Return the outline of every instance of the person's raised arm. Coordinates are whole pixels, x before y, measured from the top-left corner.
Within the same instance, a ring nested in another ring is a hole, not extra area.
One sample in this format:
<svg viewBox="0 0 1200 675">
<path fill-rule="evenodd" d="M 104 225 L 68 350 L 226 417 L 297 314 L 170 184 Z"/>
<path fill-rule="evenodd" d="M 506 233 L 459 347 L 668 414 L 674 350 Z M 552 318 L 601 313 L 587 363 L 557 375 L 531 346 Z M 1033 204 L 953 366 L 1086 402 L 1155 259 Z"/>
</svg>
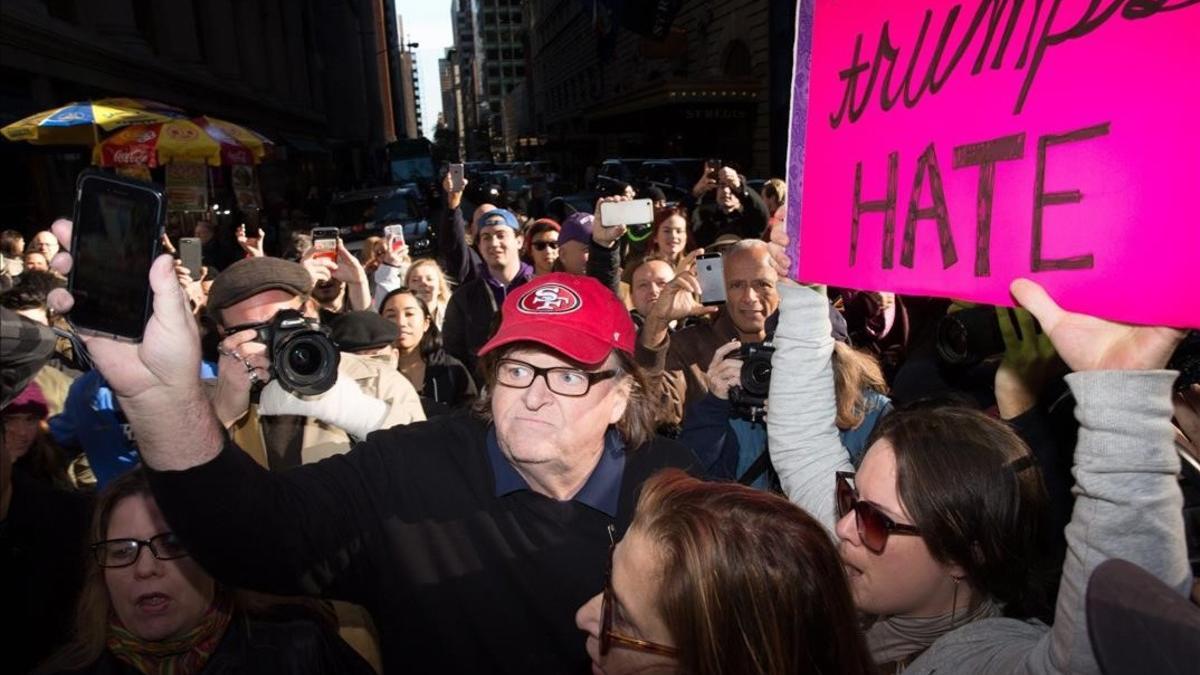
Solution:
<svg viewBox="0 0 1200 675">
<path fill-rule="evenodd" d="M 1183 333 L 1172 329 L 1125 325 L 1062 310 L 1038 284 L 1018 279 L 1011 288 L 1014 298 L 1036 317 L 1060 356 L 1074 372 L 1066 377 L 1077 402 L 1076 416 L 1081 426 L 1075 454 L 1076 501 L 1066 533 L 1068 548 L 1051 631 L 1024 657 L 1023 672 L 1097 672 L 1097 668 L 1086 627 L 1085 592 L 1092 571 L 1104 560 L 1119 558 L 1135 563 L 1186 597 L 1191 583 L 1181 515 L 1182 498 L 1177 482 L 1179 466 L 1171 423 L 1171 387 L 1177 373 L 1163 369 Z"/>
<path fill-rule="evenodd" d="M 836 426 L 836 400 L 832 361 L 833 345 L 828 301 L 824 293 L 788 280 L 790 260 L 784 252 L 788 249 L 788 237 L 784 228 L 776 228 L 771 242 L 772 262 L 781 276 L 779 322 L 774 339 L 776 351 L 773 355 L 767 419 L 769 451 L 786 496 L 820 521 L 832 535 L 837 519 L 834 504 L 835 476 L 837 471 L 854 471 Z"/>
<path fill-rule="evenodd" d="M 446 208 L 441 211 L 438 235 L 439 256 L 448 275 L 452 276 L 461 285 L 473 277 L 472 263 L 469 248 L 466 241 L 466 222 L 461 211 L 463 192 L 468 181 L 464 177 L 462 190 L 454 191 L 449 174 L 443 178 L 443 189 L 446 196 Z"/>
<path fill-rule="evenodd" d="M 629 201 L 628 197 L 619 196 L 615 197 L 604 197 L 597 201 L 594 212 L 595 216 L 591 238 L 589 242 L 589 255 L 586 267 L 586 274 L 600 282 L 615 293 L 619 294 L 621 257 L 618 243 L 627 230 L 624 225 L 610 226 L 606 227 L 602 222 L 601 205 L 606 202 Z"/>
</svg>

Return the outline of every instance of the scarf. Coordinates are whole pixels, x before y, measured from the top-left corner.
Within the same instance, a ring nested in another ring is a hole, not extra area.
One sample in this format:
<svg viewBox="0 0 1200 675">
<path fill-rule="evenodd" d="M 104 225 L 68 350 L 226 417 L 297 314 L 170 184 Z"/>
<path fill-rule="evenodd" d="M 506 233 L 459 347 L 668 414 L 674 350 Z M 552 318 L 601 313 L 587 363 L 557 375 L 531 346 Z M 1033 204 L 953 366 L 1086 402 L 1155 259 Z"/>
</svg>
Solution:
<svg viewBox="0 0 1200 675">
<path fill-rule="evenodd" d="M 232 615 L 232 600 L 229 594 L 218 589 L 213 601 L 196 626 L 181 636 L 172 639 L 150 642 L 142 640 L 129 631 L 114 613 L 110 621 L 107 642 L 107 647 L 112 654 L 146 675 L 193 675 L 200 673 L 226 633 Z"/>
<path fill-rule="evenodd" d="M 894 616 L 879 619 L 866 630 L 866 637 L 870 653 L 877 664 L 885 664 L 908 661 L 922 653 L 939 638 L 966 624 L 982 619 L 990 618 L 1001 615 L 1001 607 L 988 598 L 974 608 L 960 613 L 949 613 L 932 617 L 910 617 Z"/>
</svg>

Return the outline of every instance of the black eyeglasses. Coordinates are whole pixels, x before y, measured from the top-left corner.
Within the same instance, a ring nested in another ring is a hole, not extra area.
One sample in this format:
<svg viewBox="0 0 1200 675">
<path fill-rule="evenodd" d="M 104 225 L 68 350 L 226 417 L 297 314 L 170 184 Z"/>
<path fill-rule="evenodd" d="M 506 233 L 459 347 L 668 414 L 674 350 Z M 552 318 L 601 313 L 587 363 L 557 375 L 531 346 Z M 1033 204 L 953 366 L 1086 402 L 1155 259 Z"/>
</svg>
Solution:
<svg viewBox="0 0 1200 675">
<path fill-rule="evenodd" d="M 548 248 L 555 249 L 559 249 L 559 243 L 556 241 L 536 241 L 532 242 L 532 246 L 539 251 L 544 251 Z"/>
<path fill-rule="evenodd" d="M 852 510 L 855 512 L 857 529 L 861 540 L 867 549 L 877 554 L 882 554 L 890 534 L 920 536 L 920 531 L 914 526 L 896 522 L 873 504 L 858 498 L 855 488 L 852 483 L 855 474 L 847 472 L 836 472 L 836 496 L 839 518 L 843 517 Z"/>
<path fill-rule="evenodd" d="M 163 532 L 146 541 L 130 538 L 111 539 L 92 544 L 91 548 L 99 566 L 103 568 L 119 568 L 133 565 L 138 559 L 143 548 L 149 548 L 155 558 L 161 560 L 171 560 L 185 557 L 189 555 L 182 543 L 173 532 Z"/>
<path fill-rule="evenodd" d="M 586 395 L 595 383 L 615 377 L 620 371 L 619 369 L 596 372 L 567 367 L 539 368 L 525 362 L 513 359 L 501 359 L 497 366 L 497 383 L 507 387 L 521 389 L 530 387 L 538 376 L 542 376 L 551 392 L 570 397 L 580 397 Z"/>
<path fill-rule="evenodd" d="M 639 639 L 617 633 L 612 629 L 614 614 L 615 596 L 612 585 L 612 562 L 616 544 L 613 527 L 609 525 L 608 530 L 611 542 L 608 553 L 605 581 L 602 597 L 602 622 L 599 637 L 599 651 L 601 656 L 606 655 L 614 645 L 624 648 L 671 657 L 677 656 L 679 652 L 673 647 Z"/>
</svg>

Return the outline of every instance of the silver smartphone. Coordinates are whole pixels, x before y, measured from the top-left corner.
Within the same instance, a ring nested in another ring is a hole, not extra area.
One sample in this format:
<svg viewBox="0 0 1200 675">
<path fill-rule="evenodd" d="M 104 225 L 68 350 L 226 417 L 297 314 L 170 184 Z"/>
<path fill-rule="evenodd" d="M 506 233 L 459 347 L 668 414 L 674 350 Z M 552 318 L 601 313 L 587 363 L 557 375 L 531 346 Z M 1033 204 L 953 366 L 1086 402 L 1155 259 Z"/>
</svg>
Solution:
<svg viewBox="0 0 1200 675">
<path fill-rule="evenodd" d="M 326 258 L 336 262 L 338 255 L 337 246 L 340 235 L 340 230 L 336 227 L 314 227 L 311 233 L 314 252 L 313 257 L 318 258 Z"/>
<path fill-rule="evenodd" d="M 191 278 L 195 281 L 200 281 L 202 270 L 202 245 L 199 238 L 191 237 L 182 237 L 179 241 L 179 258 L 184 267 L 189 270 Z"/>
<path fill-rule="evenodd" d="M 600 207 L 600 219 L 604 227 L 609 227 L 648 224 L 653 222 L 654 216 L 652 199 L 636 199 L 627 201 L 611 202 L 601 202 Z"/>
<path fill-rule="evenodd" d="M 726 300 L 726 294 L 722 259 L 720 253 L 706 253 L 696 258 L 696 273 L 701 289 L 701 303 L 706 306 L 711 305 L 723 304 Z"/>
<path fill-rule="evenodd" d="M 464 165 L 460 163 L 453 163 L 449 165 L 449 174 L 451 181 L 451 191 L 456 192 L 461 192 L 464 188 Z"/>
</svg>

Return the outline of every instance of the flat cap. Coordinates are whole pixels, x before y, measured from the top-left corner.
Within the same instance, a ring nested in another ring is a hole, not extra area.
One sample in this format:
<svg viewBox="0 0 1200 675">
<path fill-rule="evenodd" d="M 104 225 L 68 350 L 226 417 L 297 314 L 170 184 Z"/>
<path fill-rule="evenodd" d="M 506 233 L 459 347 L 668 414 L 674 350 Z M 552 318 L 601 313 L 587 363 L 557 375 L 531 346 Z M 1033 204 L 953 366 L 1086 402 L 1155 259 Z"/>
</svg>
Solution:
<svg viewBox="0 0 1200 675">
<path fill-rule="evenodd" d="M 312 279 L 307 270 L 299 263 L 273 257 L 255 257 L 240 260 L 219 273 L 213 283 L 209 292 L 208 305 L 211 310 L 221 310 L 259 293 L 269 290 L 283 290 L 297 296 L 309 293 L 312 287 Z"/>
<path fill-rule="evenodd" d="M 341 352 L 355 352 L 383 347 L 394 343 L 399 336 L 399 329 L 397 325 L 373 311 L 362 310 L 348 312 L 340 315 L 330 323 L 331 337 Z"/>
</svg>

